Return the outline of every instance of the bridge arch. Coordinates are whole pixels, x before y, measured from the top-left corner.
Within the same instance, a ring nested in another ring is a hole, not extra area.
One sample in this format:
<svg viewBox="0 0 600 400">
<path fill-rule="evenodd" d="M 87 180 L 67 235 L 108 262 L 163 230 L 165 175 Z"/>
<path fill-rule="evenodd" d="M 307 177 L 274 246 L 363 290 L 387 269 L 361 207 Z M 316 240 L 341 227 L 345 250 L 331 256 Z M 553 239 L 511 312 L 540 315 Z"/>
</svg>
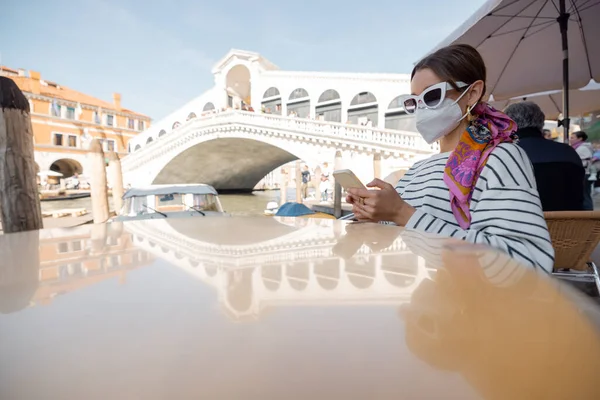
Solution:
<svg viewBox="0 0 600 400">
<path fill-rule="evenodd" d="M 280 92 L 278 88 L 274 87 L 271 87 L 264 92 L 261 104 L 263 111 L 268 113 L 281 115 L 282 100 Z"/>
<path fill-rule="evenodd" d="M 408 115 L 405 110 L 403 105 L 404 95 L 399 95 L 390 102 L 386 111 L 385 112 L 385 129 L 391 129 L 409 131 L 416 131 L 416 125 L 414 116 Z"/>
<path fill-rule="evenodd" d="M 251 104 L 251 73 L 247 66 L 242 64 L 234 65 L 227 73 L 226 78 L 226 88 L 228 96 L 228 104 L 230 107 L 239 108 L 244 104 Z"/>
<path fill-rule="evenodd" d="M 316 159 L 314 149 L 309 146 L 299 144 L 292 141 L 260 135 L 247 131 L 232 131 L 227 132 L 219 131 L 209 137 L 202 137 L 196 138 L 185 148 L 173 156 L 155 163 L 155 174 L 148 183 L 159 184 L 188 183 L 204 183 L 212 185 L 218 190 L 230 190 L 251 191 L 260 180 L 269 173 L 278 167 L 294 160 L 301 159 L 312 165 L 321 161 Z"/>
<path fill-rule="evenodd" d="M 300 118 L 305 118 L 310 117 L 310 97 L 308 92 L 303 88 L 298 88 L 292 91 L 288 99 L 287 105 L 287 109 L 288 115 L 294 115 Z"/>
<path fill-rule="evenodd" d="M 369 92 L 360 92 L 353 97 L 348 108 L 348 118 L 351 123 L 361 125 L 369 125 L 369 121 L 373 127 L 378 127 L 378 104 L 377 99 L 373 93 Z"/>
<path fill-rule="evenodd" d="M 342 122 L 342 103 L 340 95 L 335 89 L 328 89 L 323 92 L 319 97 L 315 109 L 316 117 L 325 121 L 334 122 Z"/>
</svg>

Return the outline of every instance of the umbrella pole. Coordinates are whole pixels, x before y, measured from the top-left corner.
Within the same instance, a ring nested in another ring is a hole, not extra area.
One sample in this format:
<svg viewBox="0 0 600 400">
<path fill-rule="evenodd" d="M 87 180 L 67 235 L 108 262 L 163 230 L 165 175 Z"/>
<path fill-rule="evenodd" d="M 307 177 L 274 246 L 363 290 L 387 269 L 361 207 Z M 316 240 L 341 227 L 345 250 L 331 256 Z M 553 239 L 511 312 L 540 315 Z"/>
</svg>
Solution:
<svg viewBox="0 0 600 400">
<path fill-rule="evenodd" d="M 564 142 L 568 143 L 570 119 L 569 116 L 569 67 L 568 44 L 568 35 L 567 31 L 570 14 L 566 12 L 566 0 L 559 0 L 560 14 L 557 20 L 559 24 L 561 34 L 563 58 L 563 118 L 562 123 L 564 130 Z"/>
</svg>

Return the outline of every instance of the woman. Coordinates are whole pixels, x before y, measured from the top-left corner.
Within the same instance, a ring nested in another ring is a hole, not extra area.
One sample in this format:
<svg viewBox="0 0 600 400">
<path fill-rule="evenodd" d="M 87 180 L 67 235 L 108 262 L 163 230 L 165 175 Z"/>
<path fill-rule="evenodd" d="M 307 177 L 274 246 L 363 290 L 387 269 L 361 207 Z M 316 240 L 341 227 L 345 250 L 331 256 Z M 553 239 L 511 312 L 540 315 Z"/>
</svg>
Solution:
<svg viewBox="0 0 600 400">
<path fill-rule="evenodd" d="M 535 183 L 535 179 L 531 164 L 523 150 L 514 143 L 516 126 L 506 115 L 492 108 L 481 99 L 485 93 L 486 68 L 480 54 L 469 45 L 453 45 L 441 49 L 421 60 L 414 68 L 411 77 L 411 94 L 404 102 L 405 111 L 415 114 L 417 128 L 427 143 L 440 142 L 441 153 L 416 163 L 398 183 L 395 189 L 387 183 L 377 179 L 367 185 L 381 190 L 350 189 L 347 201 L 353 204 L 353 212 L 358 220 L 375 222 L 388 221 L 409 228 L 489 245 L 501 250 L 521 262 L 552 271 L 554 254 Z"/>
</svg>

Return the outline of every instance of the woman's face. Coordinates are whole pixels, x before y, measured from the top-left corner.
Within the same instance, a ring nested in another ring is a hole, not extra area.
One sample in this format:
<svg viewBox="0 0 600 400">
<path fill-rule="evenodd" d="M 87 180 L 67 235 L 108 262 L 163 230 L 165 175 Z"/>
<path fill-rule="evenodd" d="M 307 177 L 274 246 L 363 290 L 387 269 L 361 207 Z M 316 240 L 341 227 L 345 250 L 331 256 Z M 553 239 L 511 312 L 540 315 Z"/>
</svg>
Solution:
<svg viewBox="0 0 600 400">
<path fill-rule="evenodd" d="M 424 68 L 415 72 L 415 74 L 411 81 L 411 94 L 416 95 L 420 95 L 425 90 L 431 86 L 444 81 L 429 68 Z M 461 109 L 464 113 L 468 107 L 472 106 L 481 98 L 483 89 L 483 81 L 476 81 L 465 95 L 460 99 L 458 103 Z M 445 97 L 452 100 L 455 100 L 463 93 L 456 90 L 447 90 Z"/>
</svg>

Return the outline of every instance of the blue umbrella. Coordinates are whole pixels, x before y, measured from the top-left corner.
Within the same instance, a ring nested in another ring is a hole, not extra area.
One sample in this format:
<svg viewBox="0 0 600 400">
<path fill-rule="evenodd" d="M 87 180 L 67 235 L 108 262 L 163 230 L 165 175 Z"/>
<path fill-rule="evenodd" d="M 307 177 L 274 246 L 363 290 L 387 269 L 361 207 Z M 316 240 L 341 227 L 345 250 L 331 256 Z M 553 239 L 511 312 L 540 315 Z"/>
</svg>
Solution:
<svg viewBox="0 0 600 400">
<path fill-rule="evenodd" d="M 296 217 L 305 215 L 314 214 L 315 212 L 303 204 L 292 202 L 288 202 L 281 206 L 275 215 L 285 217 Z"/>
</svg>

